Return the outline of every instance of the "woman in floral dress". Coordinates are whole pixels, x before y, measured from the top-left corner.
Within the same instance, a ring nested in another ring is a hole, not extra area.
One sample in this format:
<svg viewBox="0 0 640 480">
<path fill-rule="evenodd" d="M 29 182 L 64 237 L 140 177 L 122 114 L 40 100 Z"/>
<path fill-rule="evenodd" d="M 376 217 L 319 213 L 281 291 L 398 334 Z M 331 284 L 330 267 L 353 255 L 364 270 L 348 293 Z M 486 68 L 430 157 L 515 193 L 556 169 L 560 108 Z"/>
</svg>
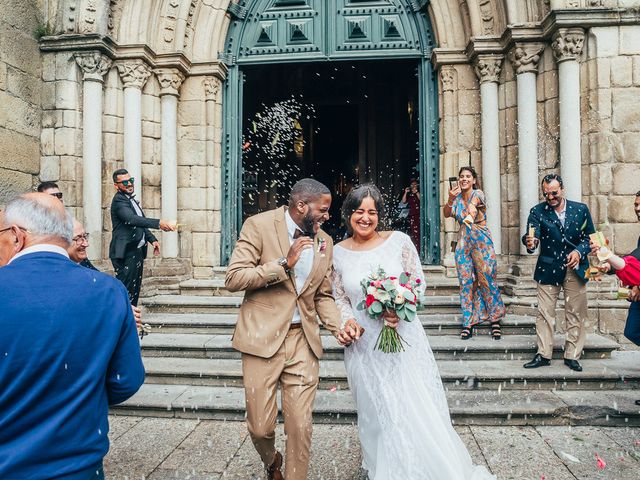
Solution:
<svg viewBox="0 0 640 480">
<path fill-rule="evenodd" d="M 460 287 L 460 292 L 463 321 L 461 338 L 465 340 L 472 337 L 474 325 L 487 320 L 491 323 L 491 335 L 496 340 L 501 338 L 500 323 L 505 314 L 505 308 L 497 282 L 497 262 L 491 234 L 486 224 L 486 209 L 484 193 L 477 186 L 477 174 L 472 166 L 464 166 L 459 170 L 458 183 L 450 190 L 448 202 L 444 206 L 444 217 L 454 217 L 460 226 L 459 235 L 455 253 L 456 264 Z"/>
</svg>

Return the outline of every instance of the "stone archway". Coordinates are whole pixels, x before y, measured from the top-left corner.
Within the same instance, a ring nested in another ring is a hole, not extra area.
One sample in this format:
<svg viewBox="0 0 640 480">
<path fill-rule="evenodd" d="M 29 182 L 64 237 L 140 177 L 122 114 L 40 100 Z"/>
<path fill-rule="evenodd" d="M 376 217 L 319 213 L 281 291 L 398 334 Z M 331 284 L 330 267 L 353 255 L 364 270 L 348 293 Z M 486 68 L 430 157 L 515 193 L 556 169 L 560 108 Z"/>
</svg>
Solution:
<svg viewBox="0 0 640 480">
<path fill-rule="evenodd" d="M 242 2 L 230 10 L 234 18 L 230 26 L 223 58 L 229 69 L 225 90 L 224 109 L 223 207 L 221 259 L 224 264 L 228 260 L 241 224 L 242 153 L 241 149 L 243 89 L 242 66 L 271 63 L 410 58 L 418 60 L 419 108 L 419 174 L 423 201 L 421 228 L 423 262 L 436 263 L 440 261 L 439 240 L 439 176 L 437 112 L 437 84 L 429 58 L 434 45 L 429 18 L 425 6 L 427 2 L 407 2 L 399 0 L 360 1 L 356 0 L 331 0 L 327 2 L 308 0 L 262 0 L 255 2 Z"/>
</svg>

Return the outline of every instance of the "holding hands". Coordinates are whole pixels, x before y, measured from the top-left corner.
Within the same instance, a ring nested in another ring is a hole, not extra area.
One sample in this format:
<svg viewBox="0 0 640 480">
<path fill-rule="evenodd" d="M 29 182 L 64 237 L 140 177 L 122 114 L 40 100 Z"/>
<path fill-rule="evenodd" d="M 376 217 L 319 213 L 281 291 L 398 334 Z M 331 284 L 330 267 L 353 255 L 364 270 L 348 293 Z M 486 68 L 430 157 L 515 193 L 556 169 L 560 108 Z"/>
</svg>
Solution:
<svg viewBox="0 0 640 480">
<path fill-rule="evenodd" d="M 159 224 L 159 228 L 163 231 L 167 232 L 172 231 L 176 231 L 176 223 L 165 220 L 160 220 Z"/>
<path fill-rule="evenodd" d="M 364 332 L 364 328 L 362 327 L 352 318 L 348 320 L 338 334 L 337 339 L 339 343 L 343 346 L 349 346 L 353 341 L 357 341 Z"/>
</svg>

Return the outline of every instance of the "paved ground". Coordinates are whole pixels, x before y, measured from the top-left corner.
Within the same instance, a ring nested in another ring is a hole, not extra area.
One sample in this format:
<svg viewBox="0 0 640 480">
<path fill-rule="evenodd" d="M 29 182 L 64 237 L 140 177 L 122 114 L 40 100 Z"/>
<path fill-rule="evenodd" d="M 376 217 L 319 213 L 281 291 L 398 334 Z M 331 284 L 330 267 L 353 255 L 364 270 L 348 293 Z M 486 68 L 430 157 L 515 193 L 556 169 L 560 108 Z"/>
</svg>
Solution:
<svg viewBox="0 0 640 480">
<path fill-rule="evenodd" d="M 199 480 L 212 479 L 263 480 L 262 469 L 243 422 L 205 421 L 182 419 L 123 416 L 110 416 L 111 449 L 105 460 L 105 471 L 109 480 L 169 480 L 180 479 Z M 475 462 L 486 466 L 501 479 L 555 480 L 560 479 L 638 479 L 640 470 L 640 428 L 610 427 L 478 427 L 458 427 L 458 432 L 469 449 Z M 314 430 L 310 480 L 359 480 L 365 478 L 360 470 L 360 456 L 356 427 L 348 425 L 315 425 Z M 596 454 L 607 464 L 603 469 L 598 468 Z M 279 443 L 283 440 L 282 427 L 278 431 Z"/>
</svg>

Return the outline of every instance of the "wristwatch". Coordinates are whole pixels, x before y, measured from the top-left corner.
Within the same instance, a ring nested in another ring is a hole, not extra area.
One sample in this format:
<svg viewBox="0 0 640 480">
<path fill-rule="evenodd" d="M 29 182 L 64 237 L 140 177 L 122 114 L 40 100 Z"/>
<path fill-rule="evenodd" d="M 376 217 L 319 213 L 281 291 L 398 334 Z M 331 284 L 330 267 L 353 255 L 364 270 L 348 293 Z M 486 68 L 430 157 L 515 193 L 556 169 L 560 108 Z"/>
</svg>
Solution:
<svg viewBox="0 0 640 480">
<path fill-rule="evenodd" d="M 290 269 L 288 266 L 286 257 L 281 257 L 277 260 L 277 264 L 284 268 L 285 272 L 285 273 L 289 274 L 290 270 Z"/>
</svg>

